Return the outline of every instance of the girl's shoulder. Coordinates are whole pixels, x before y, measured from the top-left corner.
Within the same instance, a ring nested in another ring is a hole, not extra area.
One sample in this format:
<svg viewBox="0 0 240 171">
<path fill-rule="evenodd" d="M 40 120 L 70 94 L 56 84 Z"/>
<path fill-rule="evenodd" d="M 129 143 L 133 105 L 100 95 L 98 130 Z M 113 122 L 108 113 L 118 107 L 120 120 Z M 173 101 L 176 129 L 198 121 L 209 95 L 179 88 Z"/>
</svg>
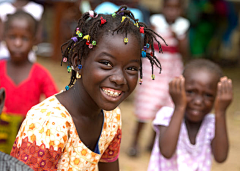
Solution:
<svg viewBox="0 0 240 171">
<path fill-rule="evenodd" d="M 174 108 L 165 106 L 161 108 L 157 113 L 155 118 L 153 122 L 154 125 L 159 125 L 168 126 L 174 111 Z"/>
<path fill-rule="evenodd" d="M 150 21 L 151 25 L 155 26 L 159 26 L 163 24 L 163 26 L 167 25 L 167 23 L 163 15 L 161 14 L 154 14 L 150 16 Z"/>
<path fill-rule="evenodd" d="M 53 96 L 51 96 L 40 103 L 32 107 L 28 112 L 26 118 L 28 120 L 33 120 L 41 122 L 54 121 L 54 122 L 59 124 L 63 123 L 64 124 L 67 122 L 72 122 L 72 120 L 71 116 L 64 106 L 59 102 L 55 96 L 54 94 Z"/>
</svg>

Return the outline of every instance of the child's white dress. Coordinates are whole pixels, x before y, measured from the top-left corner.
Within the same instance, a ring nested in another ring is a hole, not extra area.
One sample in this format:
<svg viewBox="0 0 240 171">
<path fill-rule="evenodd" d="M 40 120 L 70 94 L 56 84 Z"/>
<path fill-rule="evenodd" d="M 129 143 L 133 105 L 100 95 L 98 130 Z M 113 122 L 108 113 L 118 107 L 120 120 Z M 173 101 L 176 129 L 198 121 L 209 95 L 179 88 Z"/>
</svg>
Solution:
<svg viewBox="0 0 240 171">
<path fill-rule="evenodd" d="M 179 40 L 185 38 L 187 31 L 189 27 L 189 20 L 179 17 L 171 27 L 166 21 L 163 15 L 159 14 L 155 14 L 150 17 L 150 21 L 152 26 L 154 26 L 154 30 L 164 38 L 168 46 L 165 45 L 159 37 L 158 39 L 162 44 L 163 53 L 159 53 L 158 50 L 157 44 L 154 45 L 155 49 L 155 55 L 161 63 L 163 73 L 159 74 L 159 69 L 155 65 L 154 68 L 155 80 L 152 80 L 151 76 L 152 74 L 152 70 L 151 65 L 148 59 L 144 58 L 142 59 L 143 73 L 143 81 L 142 85 L 138 85 L 136 89 L 134 107 L 135 111 L 134 112 L 139 120 L 144 122 L 148 120 L 153 120 L 158 110 L 163 106 L 168 106 L 172 107 L 173 105 L 171 98 L 168 92 L 168 84 L 173 78 L 182 74 L 183 66 L 182 57 L 179 52 L 178 48 L 178 41 L 172 34 L 173 31 L 177 36 Z"/>
<path fill-rule="evenodd" d="M 196 145 L 191 144 L 189 139 L 188 134 L 186 127 L 185 122 L 183 121 L 179 135 L 178 143 L 177 144 L 176 151 L 172 157 L 173 158 L 167 159 L 161 155 L 159 147 L 159 136 L 161 136 L 158 127 L 160 125 L 164 126 L 168 126 L 170 122 L 174 109 L 170 107 L 163 107 L 157 114 L 155 120 L 153 121 L 153 125 L 156 132 L 156 137 L 154 146 L 152 152 L 148 168 L 148 171 L 211 171 L 211 162 L 212 158 L 211 143 L 215 135 L 215 114 L 210 114 L 206 115 L 203 121 L 196 138 Z"/>
</svg>

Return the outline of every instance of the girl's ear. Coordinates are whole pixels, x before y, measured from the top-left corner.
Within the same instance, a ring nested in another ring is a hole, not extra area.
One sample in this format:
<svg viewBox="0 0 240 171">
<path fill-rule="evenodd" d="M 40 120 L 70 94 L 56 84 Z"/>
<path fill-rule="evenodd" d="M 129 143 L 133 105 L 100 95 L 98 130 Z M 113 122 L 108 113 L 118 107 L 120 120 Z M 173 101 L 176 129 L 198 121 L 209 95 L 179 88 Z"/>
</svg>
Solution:
<svg viewBox="0 0 240 171">
<path fill-rule="evenodd" d="M 79 65 L 81 65 L 83 66 L 84 60 L 81 60 L 81 64 L 80 63 L 79 57 L 77 53 L 75 52 L 72 57 L 72 63 L 75 71 L 80 73 L 78 74 L 81 74 L 82 70 L 81 72 L 81 69 L 79 69 Z"/>
<path fill-rule="evenodd" d="M 6 89 L 2 88 L 0 90 L 0 114 L 1 114 L 4 106 L 5 98 L 5 90 Z"/>
</svg>

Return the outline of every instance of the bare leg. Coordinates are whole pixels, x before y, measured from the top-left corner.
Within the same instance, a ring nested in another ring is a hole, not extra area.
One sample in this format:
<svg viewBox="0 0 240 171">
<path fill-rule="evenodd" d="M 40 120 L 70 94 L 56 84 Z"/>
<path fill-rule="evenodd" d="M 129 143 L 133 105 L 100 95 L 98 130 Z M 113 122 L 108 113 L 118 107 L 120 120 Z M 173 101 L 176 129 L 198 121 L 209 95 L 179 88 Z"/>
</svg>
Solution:
<svg viewBox="0 0 240 171">
<path fill-rule="evenodd" d="M 138 142 L 140 135 L 141 131 L 142 131 L 145 124 L 144 122 L 139 122 L 138 120 L 136 127 L 136 132 L 135 132 L 133 141 L 131 146 L 128 152 L 128 155 L 133 157 L 137 156 L 139 151 L 138 148 Z"/>
<path fill-rule="evenodd" d="M 151 152 L 155 141 L 156 133 L 152 128 L 152 136 L 150 140 L 149 144 L 147 148 L 147 151 Z"/>
</svg>

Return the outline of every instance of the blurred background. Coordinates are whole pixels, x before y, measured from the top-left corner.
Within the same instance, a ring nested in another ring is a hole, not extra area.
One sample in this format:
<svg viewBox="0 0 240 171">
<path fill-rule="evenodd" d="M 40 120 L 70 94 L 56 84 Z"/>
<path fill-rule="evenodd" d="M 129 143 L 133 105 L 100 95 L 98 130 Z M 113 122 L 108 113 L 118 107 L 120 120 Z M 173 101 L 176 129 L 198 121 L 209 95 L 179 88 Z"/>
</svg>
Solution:
<svg viewBox="0 0 240 171">
<path fill-rule="evenodd" d="M 228 126 L 230 142 L 230 151 L 228 159 L 225 163 L 221 164 L 213 163 L 212 171 L 240 171 L 240 93 L 240 41 L 239 43 L 240 35 L 239 25 L 240 9 L 240 0 L 181 0 L 184 4 L 184 8 L 182 16 L 190 21 L 190 27 L 188 31 L 190 58 L 208 58 L 220 64 L 223 68 L 225 74 L 233 80 L 234 88 L 234 100 L 228 111 Z M 72 37 L 76 23 L 83 13 L 95 8 L 104 1 L 102 0 L 35 0 L 33 2 L 37 3 L 43 6 L 44 10 L 41 21 L 41 29 L 39 43 L 34 47 L 37 57 L 37 61 L 49 70 L 53 77 L 59 89 L 62 90 L 69 83 L 70 75 L 66 71 L 66 66 L 60 67 L 61 55 L 60 46 L 70 38 Z M 140 156 L 134 158 L 130 157 L 126 154 L 128 148 L 134 132 L 135 117 L 133 113 L 133 95 L 121 104 L 123 123 L 123 134 L 120 158 L 120 165 L 121 171 L 146 171 L 147 169 L 150 153 L 145 147 L 151 137 L 148 133 L 151 128 L 150 121 L 142 134 L 140 143 L 141 151 Z M 112 0 L 111 2 L 117 5 L 125 4 L 133 8 L 138 8 L 143 14 L 143 20 L 149 25 L 149 17 L 154 14 L 161 13 L 162 5 L 162 0 Z M 14 0 L 0 0 L 0 5 L 4 2 L 14 2 Z"/>
</svg>

